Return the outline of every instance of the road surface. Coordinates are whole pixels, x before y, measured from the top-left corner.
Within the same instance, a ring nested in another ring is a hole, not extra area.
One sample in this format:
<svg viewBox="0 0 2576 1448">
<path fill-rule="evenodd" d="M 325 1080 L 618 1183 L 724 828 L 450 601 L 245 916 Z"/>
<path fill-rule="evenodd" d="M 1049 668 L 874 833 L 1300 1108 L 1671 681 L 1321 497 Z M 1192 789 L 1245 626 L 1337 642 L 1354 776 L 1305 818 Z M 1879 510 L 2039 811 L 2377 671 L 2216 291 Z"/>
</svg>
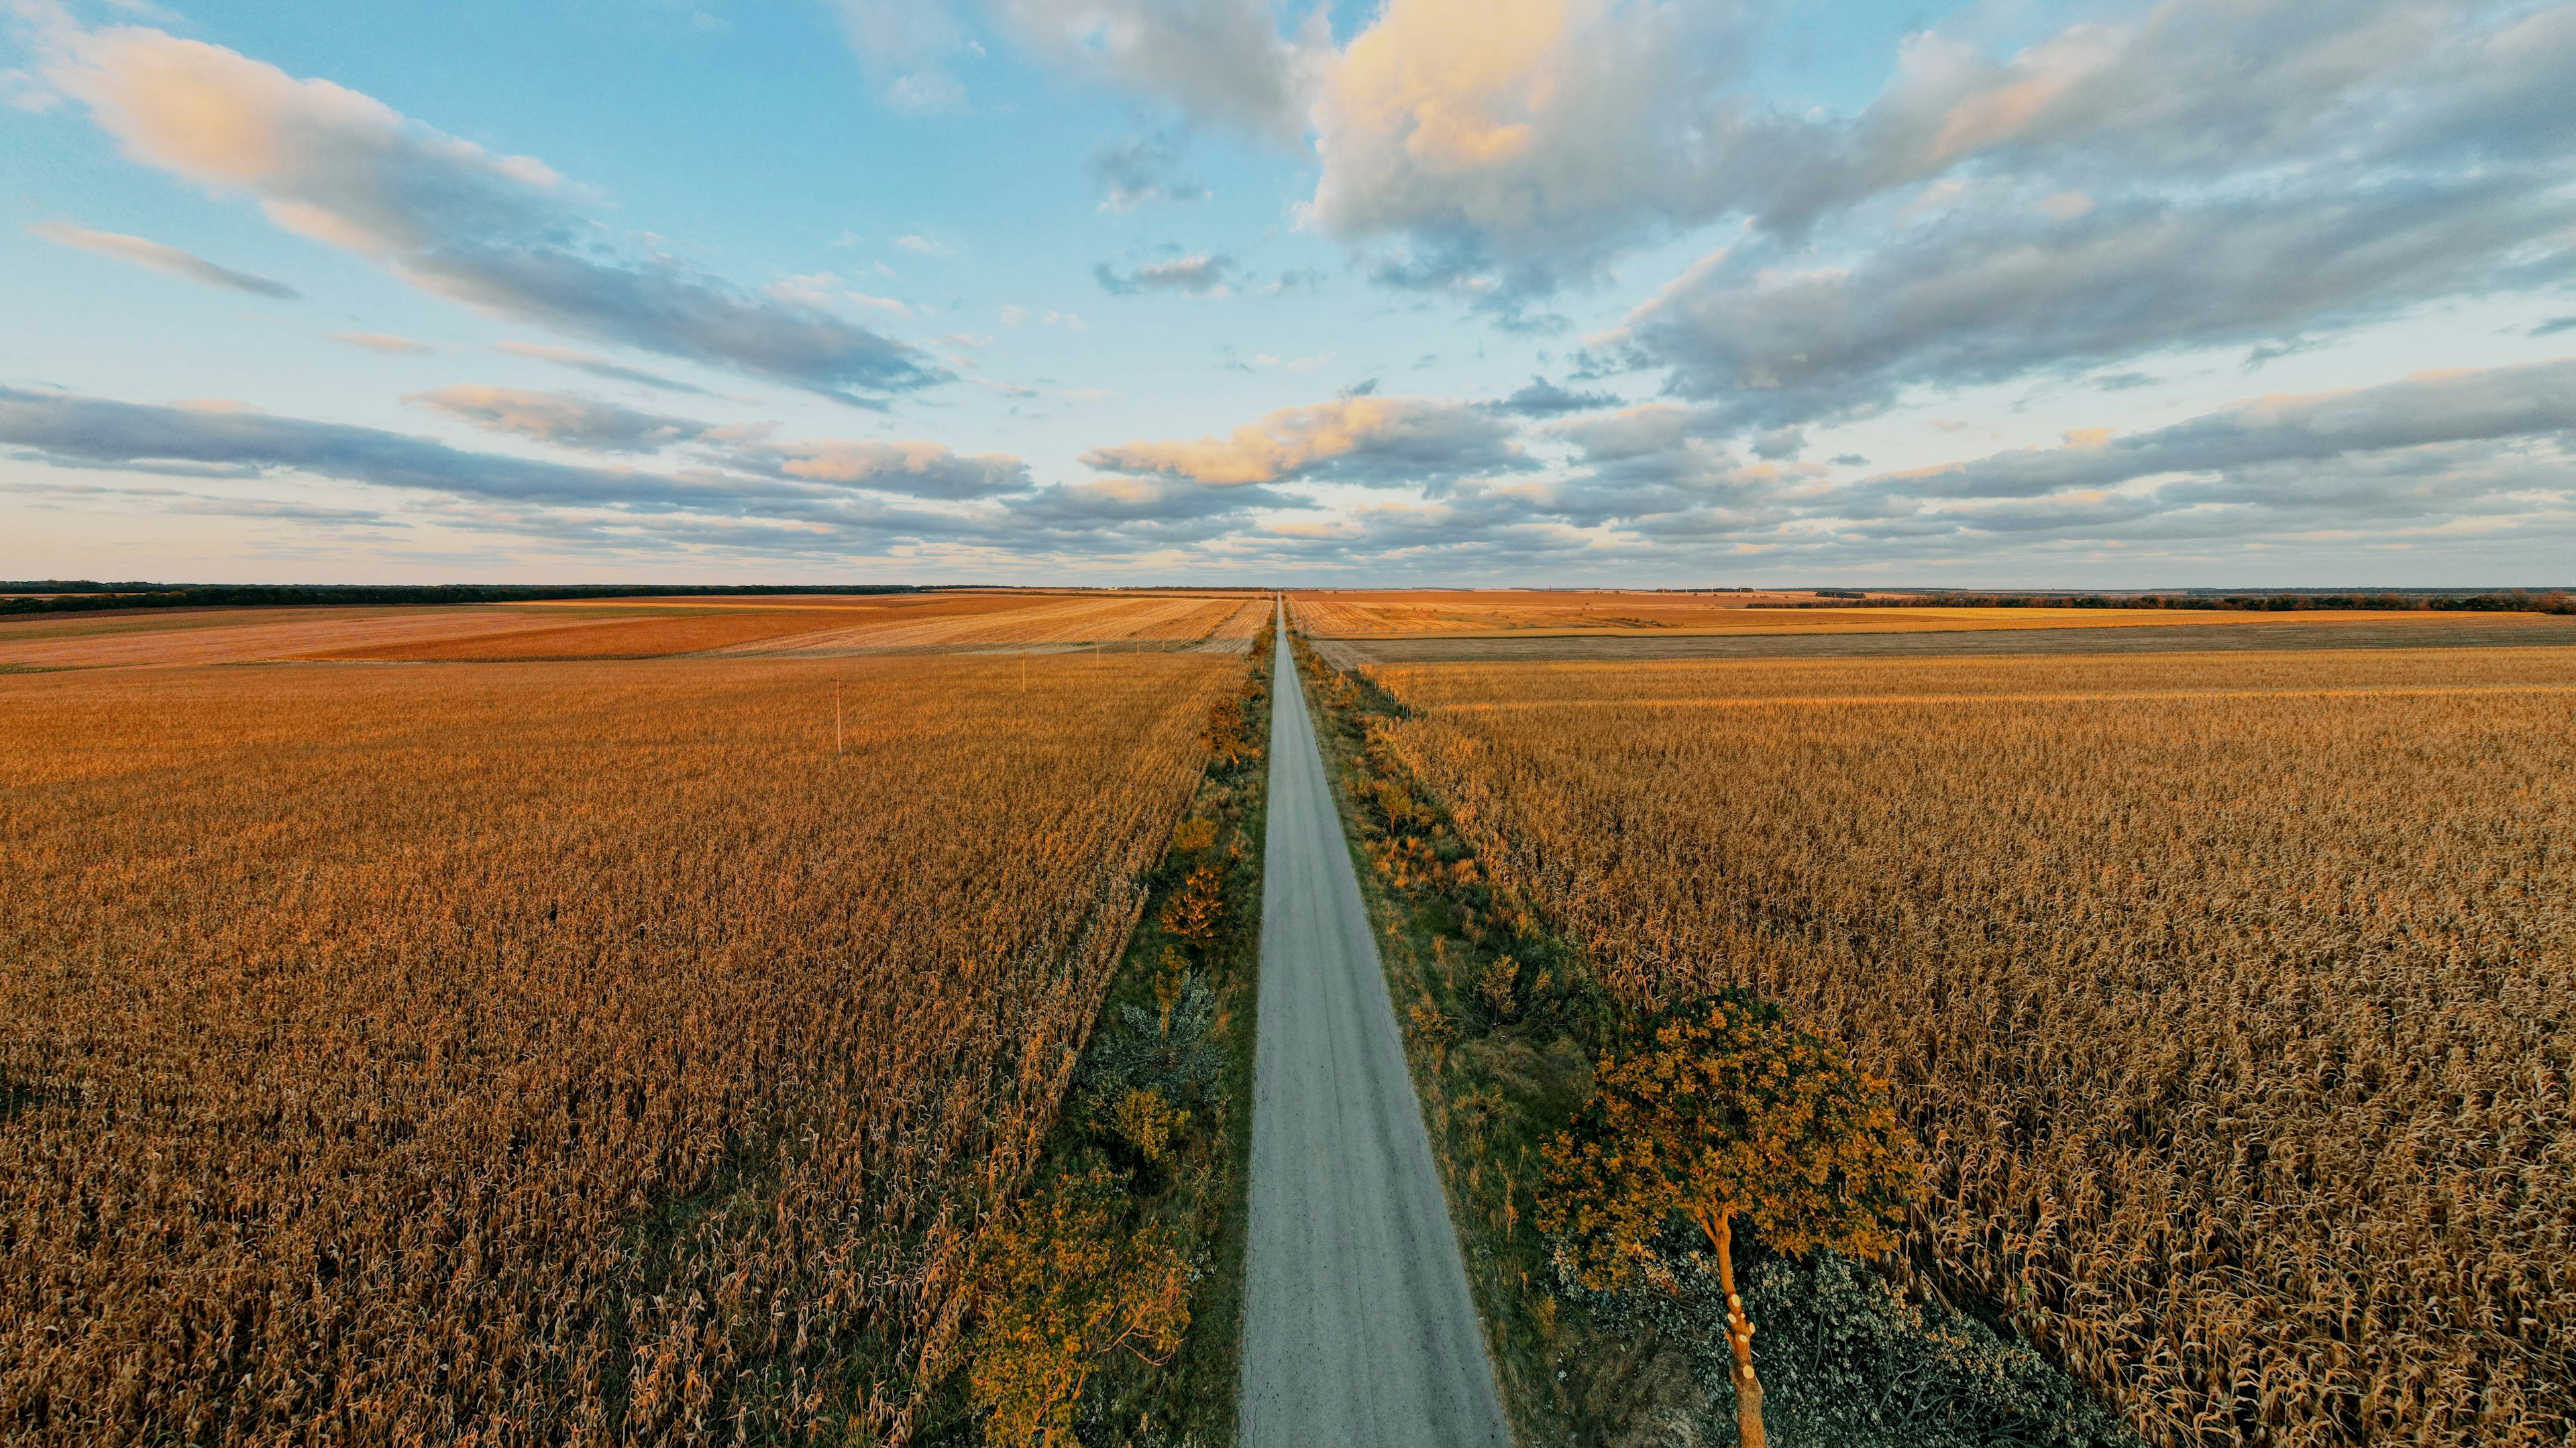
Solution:
<svg viewBox="0 0 2576 1448">
<path fill-rule="evenodd" d="M 1243 1448 L 1434 1448 L 1438 1445 L 1508 1448 L 1510 1442 L 1478 1320 L 1407 1066 L 1377 950 L 1281 622 L 1276 657 L 1260 967 L 1246 1307 L 1239 1424 Z"/>
</svg>

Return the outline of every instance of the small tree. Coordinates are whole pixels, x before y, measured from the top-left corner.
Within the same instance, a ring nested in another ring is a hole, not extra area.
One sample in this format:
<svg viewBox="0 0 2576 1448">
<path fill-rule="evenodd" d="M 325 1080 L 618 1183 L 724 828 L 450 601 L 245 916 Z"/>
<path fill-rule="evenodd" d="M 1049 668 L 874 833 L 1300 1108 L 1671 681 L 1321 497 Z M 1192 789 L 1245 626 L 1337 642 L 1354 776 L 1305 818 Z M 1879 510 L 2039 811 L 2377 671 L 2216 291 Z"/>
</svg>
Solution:
<svg viewBox="0 0 2576 1448">
<path fill-rule="evenodd" d="M 1714 1248 L 1726 1301 L 1741 1435 L 1748 1448 L 1762 1448 L 1761 1390 L 1750 1355 L 1752 1332 L 1732 1271 L 1732 1225 L 1740 1217 L 1772 1248 L 1800 1256 L 1821 1247 L 1860 1257 L 1880 1255 L 1897 1243 L 1893 1228 L 1917 1188 L 1918 1174 L 1899 1132 L 1883 1083 L 1854 1069 L 1839 1047 L 1795 1029 L 1775 1004 L 1732 990 L 1660 1013 L 1597 1064 L 1594 1090 L 1571 1128 L 1549 1145 L 1539 1223 L 1558 1243 L 1559 1263 L 1595 1291 L 1623 1289 L 1642 1273 L 1668 1275 L 1650 1243 L 1675 1214 L 1695 1224 Z"/>
<path fill-rule="evenodd" d="M 978 1284 L 983 1305 L 968 1382 L 972 1400 L 987 1416 L 987 1440 L 999 1444 L 1070 1444 L 1081 1388 L 1102 1359 L 1121 1348 L 1152 1364 L 1170 1360 L 1188 1329 L 1192 1270 L 1170 1228 L 1152 1223 L 1131 1231 L 1122 1221 L 1121 1177 L 1096 1170 L 1055 1183 L 998 1225 L 979 1253 Z"/>
</svg>

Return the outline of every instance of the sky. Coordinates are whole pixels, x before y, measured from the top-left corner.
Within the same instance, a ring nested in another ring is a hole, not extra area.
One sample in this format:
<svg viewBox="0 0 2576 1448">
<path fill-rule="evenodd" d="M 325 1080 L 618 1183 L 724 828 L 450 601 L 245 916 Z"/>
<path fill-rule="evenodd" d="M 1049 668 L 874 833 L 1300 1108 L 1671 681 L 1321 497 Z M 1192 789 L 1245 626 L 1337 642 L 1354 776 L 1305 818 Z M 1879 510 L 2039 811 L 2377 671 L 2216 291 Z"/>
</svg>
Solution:
<svg viewBox="0 0 2576 1448">
<path fill-rule="evenodd" d="M 585 581 L 2029 587 L 2566 585 L 2576 566 L 2576 4 L 2365 0 L 1773 4 L 1760 0 L 513 0 L 388 7 L 273 0 L 0 0 L 0 577 L 350 582 Z"/>
</svg>

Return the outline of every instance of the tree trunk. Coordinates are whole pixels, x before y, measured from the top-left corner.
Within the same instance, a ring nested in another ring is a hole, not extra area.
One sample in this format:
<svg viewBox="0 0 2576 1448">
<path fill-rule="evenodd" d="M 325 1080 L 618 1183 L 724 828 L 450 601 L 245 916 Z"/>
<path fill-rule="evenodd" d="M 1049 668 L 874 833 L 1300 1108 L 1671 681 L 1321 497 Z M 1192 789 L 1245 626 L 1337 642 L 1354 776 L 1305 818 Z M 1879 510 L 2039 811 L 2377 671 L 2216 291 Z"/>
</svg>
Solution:
<svg viewBox="0 0 2576 1448">
<path fill-rule="evenodd" d="M 1765 1448 L 1766 1441 L 1761 1411 L 1762 1392 L 1753 1365 L 1750 1346 L 1754 1330 L 1736 1288 L 1731 1262 L 1731 1218 L 1717 1217 L 1712 1231 L 1710 1222 L 1704 1219 L 1700 1222 L 1717 1249 L 1722 1288 L 1726 1294 L 1740 1437 L 1744 1448 Z"/>
</svg>

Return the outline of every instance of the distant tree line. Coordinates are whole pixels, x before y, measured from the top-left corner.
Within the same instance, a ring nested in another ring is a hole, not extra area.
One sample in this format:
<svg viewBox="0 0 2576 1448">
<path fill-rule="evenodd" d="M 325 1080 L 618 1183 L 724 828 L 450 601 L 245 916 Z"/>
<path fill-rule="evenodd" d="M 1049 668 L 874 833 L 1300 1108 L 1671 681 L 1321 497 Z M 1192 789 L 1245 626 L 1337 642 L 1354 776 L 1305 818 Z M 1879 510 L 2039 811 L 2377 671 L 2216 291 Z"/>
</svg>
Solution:
<svg viewBox="0 0 2576 1448">
<path fill-rule="evenodd" d="M 0 615 L 125 609 L 254 606 L 443 605 L 610 598 L 746 595 L 878 594 L 928 591 L 921 586 L 901 584 L 813 585 L 214 585 L 46 580 L 1 583 L 0 595 Z"/>
</svg>

